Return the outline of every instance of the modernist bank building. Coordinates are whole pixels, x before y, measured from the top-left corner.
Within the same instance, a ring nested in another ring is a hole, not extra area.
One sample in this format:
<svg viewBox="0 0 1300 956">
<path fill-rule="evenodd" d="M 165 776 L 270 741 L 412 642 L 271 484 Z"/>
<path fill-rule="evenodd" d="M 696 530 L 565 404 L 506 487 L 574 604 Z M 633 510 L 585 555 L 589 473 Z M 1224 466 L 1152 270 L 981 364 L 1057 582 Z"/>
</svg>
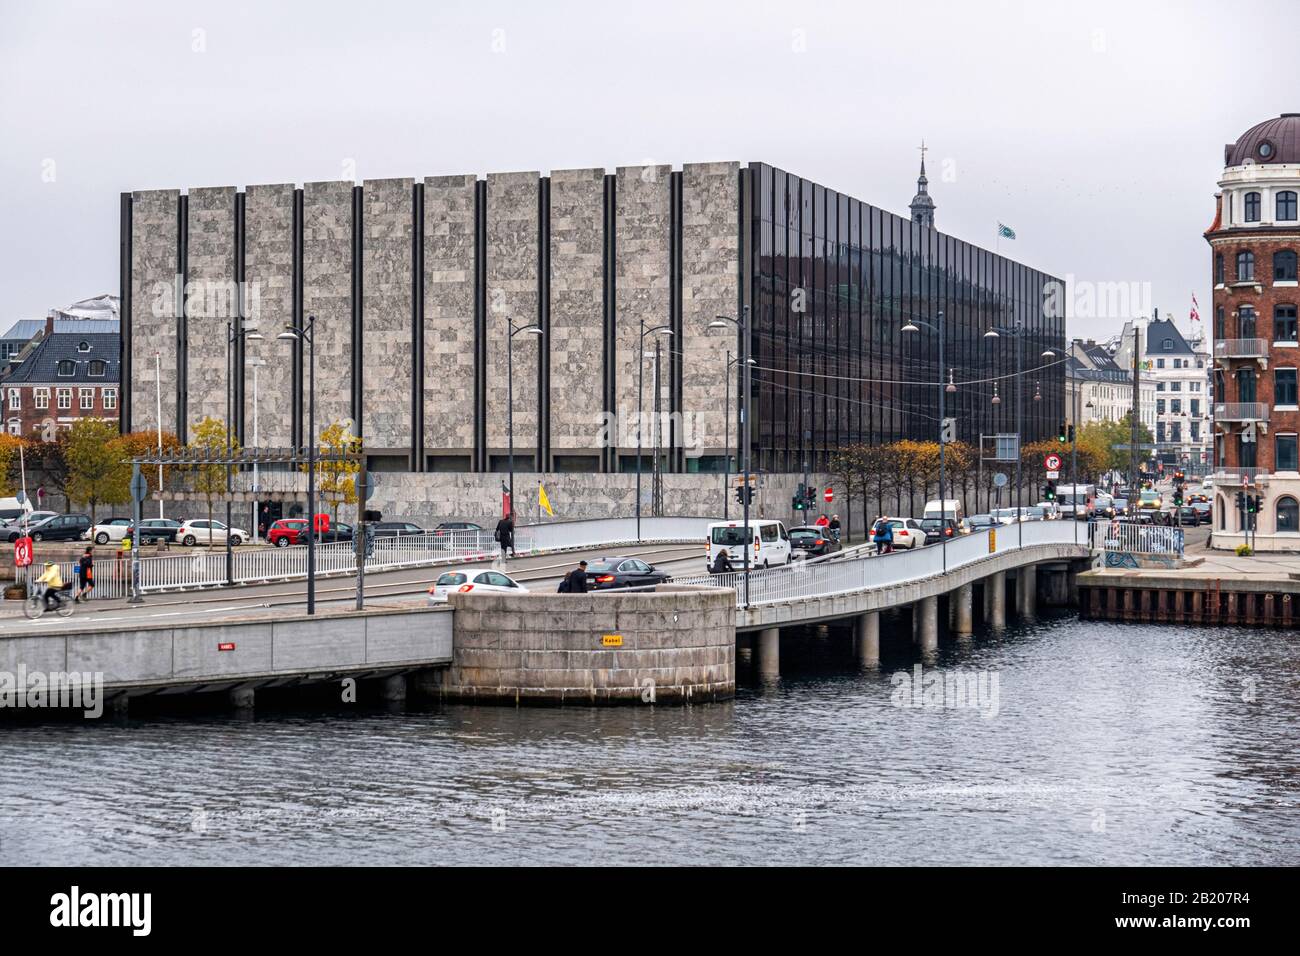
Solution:
<svg viewBox="0 0 1300 956">
<path fill-rule="evenodd" d="M 762 163 L 715 163 L 529 172 L 131 192 L 121 196 L 123 429 L 165 428 L 186 440 L 197 421 L 226 415 L 228 324 L 259 327 L 261 340 L 236 339 L 233 355 L 234 426 L 242 443 L 273 447 L 307 442 L 307 357 L 303 346 L 276 340 L 277 332 L 315 317 L 316 424 L 347 421 L 363 440 L 382 506 L 418 518 L 495 511 L 508 462 L 507 349 L 512 345 L 515 485 L 540 472 L 557 510 L 567 516 L 631 513 L 637 418 L 655 407 L 654 346 L 661 348 L 658 381 L 666 513 L 714 513 L 722 510 L 723 474 L 738 469 L 737 368 L 740 332 L 707 328 L 717 316 L 752 316 L 752 461 L 770 489 L 769 513 L 784 514 L 805 465 L 816 475 L 844 445 L 937 437 L 937 381 L 951 379 L 958 389 L 946 396 L 961 439 L 1014 431 L 1019 397 L 1026 443 L 1052 435 L 1063 416 L 1064 365 L 1040 358 L 1046 347 L 1064 347 L 1064 313 L 1050 304 L 1053 277 L 937 231 L 924 168 L 908 219 Z M 945 368 L 939 368 L 935 323 L 945 313 Z M 647 432 L 642 465 L 651 471 L 653 438 Z M 256 411 L 249 370 L 261 366 Z M 512 327 L 539 326 L 541 334 L 509 335 Z M 986 338 L 989 327 L 1023 330 Z M 1026 374 L 1015 377 L 1018 348 Z M 922 331 L 901 332 L 911 318 Z"/>
</svg>

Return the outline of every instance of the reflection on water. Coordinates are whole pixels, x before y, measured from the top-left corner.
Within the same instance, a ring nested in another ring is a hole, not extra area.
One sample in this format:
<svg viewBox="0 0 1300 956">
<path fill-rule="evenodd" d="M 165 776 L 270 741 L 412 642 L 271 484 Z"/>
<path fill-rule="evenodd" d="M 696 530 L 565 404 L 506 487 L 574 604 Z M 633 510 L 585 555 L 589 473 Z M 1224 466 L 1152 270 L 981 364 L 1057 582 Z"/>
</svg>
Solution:
<svg viewBox="0 0 1300 956">
<path fill-rule="evenodd" d="M 319 713 L 261 712 L 251 721 L 233 715 L 0 725 L 0 863 L 327 864 L 545 863 L 1190 864 L 1300 863 L 1296 760 L 1300 718 L 1293 636 L 1261 631 L 1146 627 L 1059 619 L 942 648 L 939 669 L 997 676 L 997 716 L 969 707 L 897 706 L 899 681 L 918 662 L 908 645 L 885 641 L 880 671 L 858 672 L 844 633 L 792 633 L 782 642 L 782 679 L 763 686 L 744 668 L 735 702 L 690 707 L 554 708 L 441 707 Z"/>
</svg>

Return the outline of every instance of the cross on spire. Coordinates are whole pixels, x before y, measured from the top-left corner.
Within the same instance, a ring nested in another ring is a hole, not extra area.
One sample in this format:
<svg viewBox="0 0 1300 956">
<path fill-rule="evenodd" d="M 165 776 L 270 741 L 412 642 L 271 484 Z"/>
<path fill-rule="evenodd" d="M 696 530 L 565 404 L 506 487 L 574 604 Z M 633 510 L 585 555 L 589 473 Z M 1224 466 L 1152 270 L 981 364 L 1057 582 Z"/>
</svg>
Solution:
<svg viewBox="0 0 1300 956">
<path fill-rule="evenodd" d="M 928 179 L 925 168 L 925 155 L 928 149 L 923 138 L 918 148 L 921 154 L 920 172 L 917 183 L 917 192 L 910 205 L 912 216 L 912 221 L 930 227 L 934 227 L 934 212 L 935 208 L 933 200 L 928 193 Z"/>
</svg>

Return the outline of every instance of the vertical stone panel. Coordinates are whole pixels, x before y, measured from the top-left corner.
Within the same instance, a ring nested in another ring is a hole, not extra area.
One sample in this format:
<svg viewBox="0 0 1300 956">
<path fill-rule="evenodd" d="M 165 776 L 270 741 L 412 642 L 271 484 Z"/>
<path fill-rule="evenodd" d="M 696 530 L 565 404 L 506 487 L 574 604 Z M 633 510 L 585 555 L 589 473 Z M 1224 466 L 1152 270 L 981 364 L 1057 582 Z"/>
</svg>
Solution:
<svg viewBox="0 0 1300 956">
<path fill-rule="evenodd" d="M 414 371 L 412 332 L 412 179 L 386 179 L 364 183 L 363 295 L 364 299 L 362 398 L 362 421 L 358 429 L 369 452 L 406 453 L 412 445 L 410 387 Z"/>
<path fill-rule="evenodd" d="M 132 311 L 126 320 L 131 322 L 132 380 L 121 385 L 131 390 L 131 421 L 127 423 L 128 430 L 156 430 L 158 426 L 155 351 L 160 352 L 162 424 L 165 431 L 176 431 L 177 307 L 175 288 L 177 269 L 177 210 L 179 195 L 177 190 L 133 192 L 131 283 Z"/>
<path fill-rule="evenodd" d="M 686 437 L 697 447 L 686 449 L 687 455 L 725 453 L 729 414 L 718 399 L 725 387 L 727 349 L 735 350 L 736 337 L 732 329 L 707 331 L 707 325 L 718 315 L 738 316 L 737 284 L 739 265 L 739 163 L 688 164 L 683 167 L 682 308 L 682 399 Z"/>
<path fill-rule="evenodd" d="M 555 171 L 551 175 L 551 250 L 550 395 L 552 448 L 557 451 L 581 450 L 599 454 L 602 427 L 604 350 L 602 324 L 603 268 L 603 168 Z"/>
<path fill-rule="evenodd" d="M 652 408 L 653 360 L 640 359 L 640 321 L 648 328 L 670 324 L 670 165 L 619 168 L 617 172 L 616 232 L 617 253 L 616 272 L 616 413 L 622 423 L 633 424 L 638 418 L 638 361 L 645 361 L 642 400 L 645 412 Z M 625 432 L 620 442 L 625 451 L 635 449 L 635 433 Z M 675 347 L 670 336 L 662 343 L 666 349 Z M 662 367 L 665 386 L 668 378 L 666 361 Z M 647 433 L 644 441 L 649 446 L 654 439 Z"/>
<path fill-rule="evenodd" d="M 292 319 L 293 287 L 293 203 L 295 187 L 291 184 L 247 186 L 245 202 L 245 233 L 246 327 L 256 326 L 264 339 L 246 342 L 245 413 L 247 444 L 253 444 L 255 417 L 257 442 L 262 446 L 285 447 L 292 444 L 292 347 L 275 338 Z M 265 363 L 257 372 L 257 405 L 255 409 L 252 361 L 260 358 Z"/>
<path fill-rule="evenodd" d="M 494 454 L 504 454 L 508 444 L 507 365 L 510 322 L 518 327 L 537 323 L 538 172 L 489 174 L 487 186 L 487 442 Z M 538 336 L 521 334 L 514 339 L 514 405 L 513 426 L 516 455 L 535 453 L 538 417 Z"/>
<path fill-rule="evenodd" d="M 424 359 L 424 440 L 426 452 L 472 453 L 474 438 L 475 335 L 474 327 L 475 175 L 425 178 L 424 294 L 425 298 Z"/>
<path fill-rule="evenodd" d="M 234 204 L 236 191 L 234 187 L 191 188 L 189 195 L 188 238 L 188 264 L 186 298 L 187 377 L 185 383 L 189 430 L 208 416 L 225 422 L 227 414 L 227 324 L 237 311 L 237 288 L 235 280 Z"/>
<path fill-rule="evenodd" d="M 304 319 L 315 315 L 316 434 L 334 421 L 351 422 L 351 359 L 352 351 L 351 316 L 352 182 L 321 182 L 305 184 L 303 202 L 303 223 Z M 303 408 L 306 421 L 310 383 L 307 364 L 310 350 L 304 348 Z"/>
</svg>

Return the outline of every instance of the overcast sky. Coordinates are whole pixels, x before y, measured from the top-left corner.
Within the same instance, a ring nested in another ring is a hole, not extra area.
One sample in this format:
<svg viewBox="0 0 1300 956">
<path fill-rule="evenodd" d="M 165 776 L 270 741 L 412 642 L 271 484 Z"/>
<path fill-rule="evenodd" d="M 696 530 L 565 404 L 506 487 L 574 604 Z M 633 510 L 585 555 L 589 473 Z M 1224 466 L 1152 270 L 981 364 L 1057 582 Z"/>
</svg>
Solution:
<svg viewBox="0 0 1300 956">
<path fill-rule="evenodd" d="M 1150 283 L 1152 304 L 1186 322 L 1193 291 L 1209 320 L 1209 254 L 1205 241 L 1224 144 L 1258 121 L 1300 108 L 1300 3 L 1262 0 L 1240 16 L 1223 3 L 871 2 L 477 2 L 113 3 L 0 1 L 0 325 L 103 292 L 118 292 L 118 196 L 124 190 L 339 179 L 405 176 L 719 160 L 766 161 L 901 214 L 915 191 L 919 143 L 924 136 L 939 229 L 992 249 L 999 219 L 1019 235 L 1000 251 L 1050 273 L 1089 282 Z M 1103 336 L 1119 329 L 1125 315 L 1071 319 L 1070 335 Z"/>
</svg>

